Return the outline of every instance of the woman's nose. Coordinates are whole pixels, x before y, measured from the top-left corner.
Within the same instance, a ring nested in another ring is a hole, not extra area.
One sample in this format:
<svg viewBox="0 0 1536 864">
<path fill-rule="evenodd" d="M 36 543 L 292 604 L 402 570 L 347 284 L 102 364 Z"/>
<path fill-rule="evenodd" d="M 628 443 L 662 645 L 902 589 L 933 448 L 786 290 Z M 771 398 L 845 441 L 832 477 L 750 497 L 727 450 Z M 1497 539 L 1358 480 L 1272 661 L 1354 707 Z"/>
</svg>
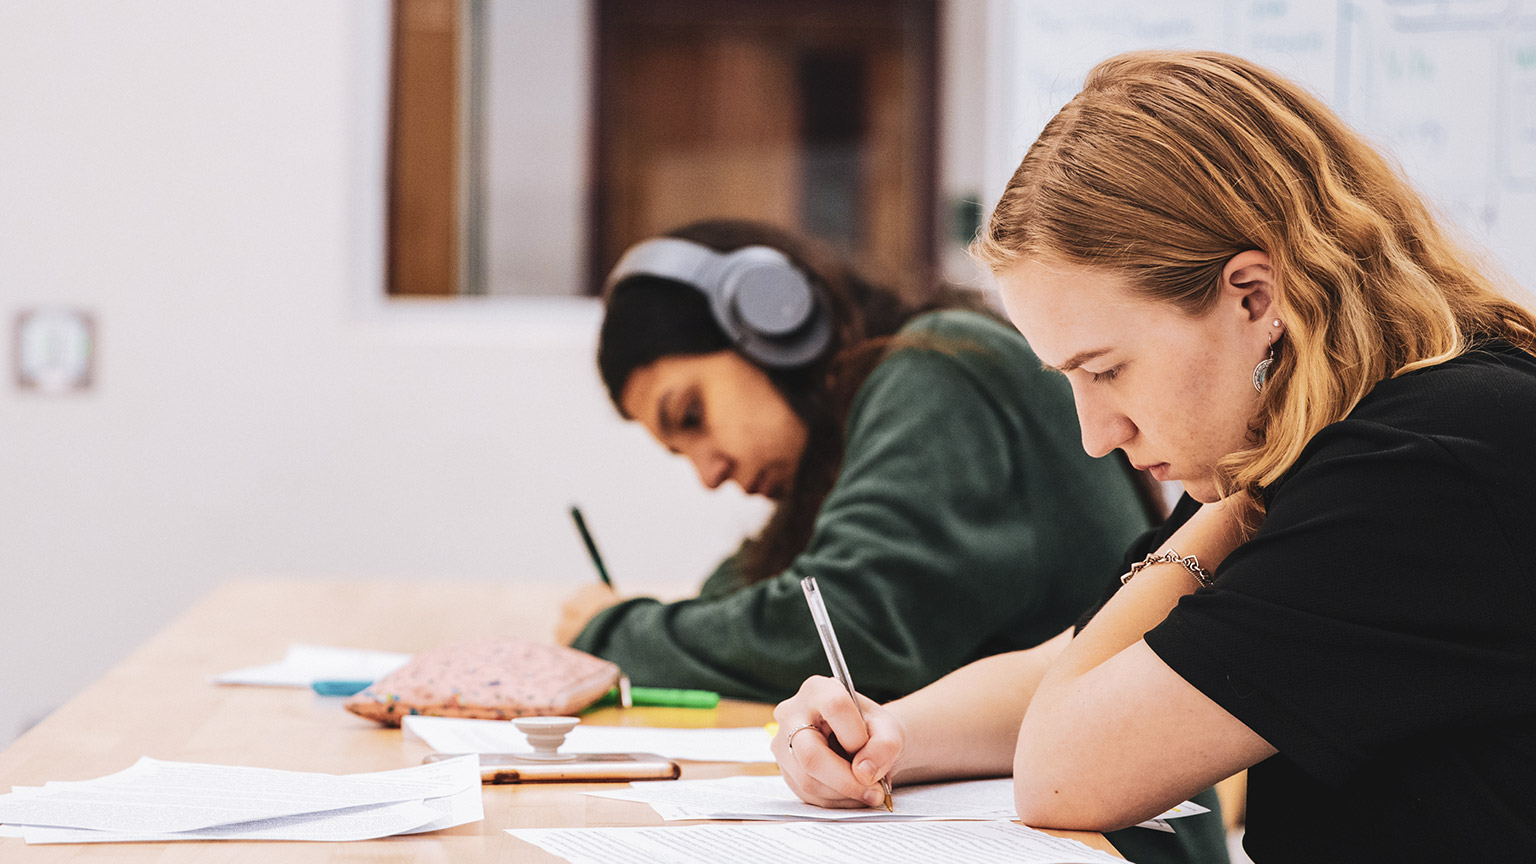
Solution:
<svg viewBox="0 0 1536 864">
<path fill-rule="evenodd" d="M 1107 455 L 1125 444 L 1134 434 L 1135 426 L 1124 414 L 1079 397 L 1077 401 L 1078 415 L 1083 448 L 1088 455 L 1097 458 Z"/>
<path fill-rule="evenodd" d="M 729 479 L 729 462 L 721 454 L 707 451 L 690 453 L 690 458 L 693 463 L 702 485 L 709 489 L 715 489 Z"/>
</svg>

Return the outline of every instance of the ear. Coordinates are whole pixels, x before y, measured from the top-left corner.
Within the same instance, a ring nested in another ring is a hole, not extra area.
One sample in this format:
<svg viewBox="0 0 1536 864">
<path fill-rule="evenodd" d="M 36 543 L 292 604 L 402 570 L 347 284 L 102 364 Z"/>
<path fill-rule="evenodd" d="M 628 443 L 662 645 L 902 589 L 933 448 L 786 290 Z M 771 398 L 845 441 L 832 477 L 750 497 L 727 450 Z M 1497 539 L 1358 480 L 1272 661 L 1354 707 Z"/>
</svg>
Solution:
<svg viewBox="0 0 1536 864">
<path fill-rule="evenodd" d="M 1222 295 L 1236 302 L 1249 322 L 1264 322 L 1268 325 L 1268 319 L 1273 317 L 1276 310 L 1277 286 L 1270 256 L 1265 252 L 1258 250 L 1247 250 L 1232 257 L 1225 265 L 1222 274 Z"/>
</svg>

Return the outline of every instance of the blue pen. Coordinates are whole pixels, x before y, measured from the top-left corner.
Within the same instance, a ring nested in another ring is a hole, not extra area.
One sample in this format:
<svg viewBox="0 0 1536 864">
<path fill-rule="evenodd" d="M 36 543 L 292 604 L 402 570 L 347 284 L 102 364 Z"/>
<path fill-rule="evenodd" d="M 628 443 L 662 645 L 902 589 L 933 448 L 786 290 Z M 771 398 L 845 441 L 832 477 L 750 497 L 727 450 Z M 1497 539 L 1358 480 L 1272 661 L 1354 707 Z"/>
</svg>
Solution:
<svg viewBox="0 0 1536 864">
<path fill-rule="evenodd" d="M 311 688 L 315 693 L 325 696 L 349 696 L 362 691 L 372 684 L 372 680 L 348 679 L 318 679 L 311 682 Z"/>
</svg>

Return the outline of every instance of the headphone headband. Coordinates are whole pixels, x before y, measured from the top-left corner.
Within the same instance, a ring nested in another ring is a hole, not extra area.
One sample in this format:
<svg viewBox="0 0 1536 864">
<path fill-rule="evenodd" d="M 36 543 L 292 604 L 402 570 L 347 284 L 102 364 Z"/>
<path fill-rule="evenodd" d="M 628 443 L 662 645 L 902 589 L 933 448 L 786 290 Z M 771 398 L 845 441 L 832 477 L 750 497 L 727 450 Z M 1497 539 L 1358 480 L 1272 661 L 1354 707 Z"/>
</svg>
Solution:
<svg viewBox="0 0 1536 864">
<path fill-rule="evenodd" d="M 704 294 L 717 323 L 741 352 L 764 366 L 786 368 L 806 365 L 820 357 L 831 343 L 832 327 L 825 303 L 805 275 L 783 252 L 769 246 L 753 245 L 722 253 L 693 241 L 672 237 L 659 237 L 640 242 L 626 251 L 605 281 L 604 294 L 610 293 L 623 279 L 643 275 L 660 277 L 687 285 Z"/>
</svg>

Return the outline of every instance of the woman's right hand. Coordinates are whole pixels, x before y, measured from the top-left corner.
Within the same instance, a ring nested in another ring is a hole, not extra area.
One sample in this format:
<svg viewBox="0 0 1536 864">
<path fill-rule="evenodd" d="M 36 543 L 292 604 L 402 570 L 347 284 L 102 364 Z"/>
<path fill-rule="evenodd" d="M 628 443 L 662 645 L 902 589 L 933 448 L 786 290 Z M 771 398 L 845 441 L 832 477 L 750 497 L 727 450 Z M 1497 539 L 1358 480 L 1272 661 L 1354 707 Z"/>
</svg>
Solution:
<svg viewBox="0 0 1536 864">
<path fill-rule="evenodd" d="M 774 715 L 779 727 L 771 746 L 787 785 L 805 802 L 828 808 L 880 807 L 885 796 L 879 780 L 890 775 L 904 749 L 905 732 L 896 713 L 861 695 L 862 720 L 846 689 L 833 678 L 818 676 L 807 679 L 795 696 L 777 705 Z M 832 737 L 849 756 L 844 756 L 828 742 Z"/>
<path fill-rule="evenodd" d="M 560 619 L 556 624 L 555 639 L 560 645 L 570 645 L 580 635 L 592 618 L 605 609 L 622 600 L 610 585 L 593 583 L 576 590 L 562 605 Z"/>
</svg>

